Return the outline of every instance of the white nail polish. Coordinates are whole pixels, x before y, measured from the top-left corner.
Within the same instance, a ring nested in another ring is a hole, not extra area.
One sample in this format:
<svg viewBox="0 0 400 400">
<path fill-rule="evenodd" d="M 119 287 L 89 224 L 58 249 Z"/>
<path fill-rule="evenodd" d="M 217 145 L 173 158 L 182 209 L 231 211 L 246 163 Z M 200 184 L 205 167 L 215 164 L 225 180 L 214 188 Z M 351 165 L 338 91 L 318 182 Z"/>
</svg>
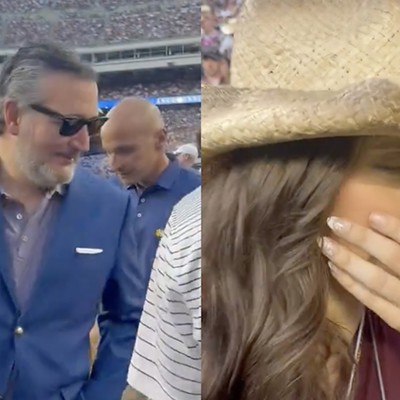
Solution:
<svg viewBox="0 0 400 400">
<path fill-rule="evenodd" d="M 341 233 L 345 233 L 351 230 L 351 223 L 337 217 L 329 217 L 327 220 L 327 224 L 334 232 Z"/>
<path fill-rule="evenodd" d="M 337 251 L 337 245 L 330 239 L 326 237 L 324 237 L 323 240 L 323 245 L 322 250 L 324 254 L 328 257 L 334 257 Z"/>
</svg>

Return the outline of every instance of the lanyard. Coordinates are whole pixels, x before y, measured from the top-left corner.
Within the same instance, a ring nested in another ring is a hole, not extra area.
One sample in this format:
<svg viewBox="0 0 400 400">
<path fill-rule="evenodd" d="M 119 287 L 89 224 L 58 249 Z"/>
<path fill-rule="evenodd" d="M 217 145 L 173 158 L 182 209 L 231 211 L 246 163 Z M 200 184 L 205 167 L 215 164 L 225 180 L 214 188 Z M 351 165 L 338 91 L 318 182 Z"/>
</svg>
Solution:
<svg viewBox="0 0 400 400">
<path fill-rule="evenodd" d="M 353 388 L 355 380 L 357 365 L 359 364 L 361 353 L 361 348 L 363 336 L 365 328 L 366 318 L 366 311 L 364 311 L 357 336 L 354 355 L 355 362 L 352 368 L 351 374 L 350 378 L 347 392 L 346 399 L 350 399 L 351 393 L 353 392 Z M 386 394 L 383 379 L 378 349 L 375 332 L 373 326 L 371 313 L 368 313 L 368 323 L 370 330 L 372 338 L 373 349 L 374 355 L 374 361 L 376 369 L 380 392 L 380 400 L 386 400 Z"/>
<path fill-rule="evenodd" d="M 357 366 L 359 363 L 361 356 L 361 348 L 364 331 L 365 323 L 366 312 L 365 309 L 364 309 L 360 325 L 358 331 L 357 336 L 354 353 L 354 359 L 355 361 L 352 367 L 351 374 L 348 386 L 346 397 L 346 399 L 350 399 L 353 391 L 353 385 L 354 387 Z"/>
<path fill-rule="evenodd" d="M 369 324 L 372 337 L 373 348 L 374 352 L 374 356 L 376 369 L 379 385 L 380 390 L 381 400 L 386 400 L 386 394 L 383 379 L 381 367 L 378 350 L 375 333 L 372 321 L 372 317 L 370 312 L 369 315 Z"/>
</svg>

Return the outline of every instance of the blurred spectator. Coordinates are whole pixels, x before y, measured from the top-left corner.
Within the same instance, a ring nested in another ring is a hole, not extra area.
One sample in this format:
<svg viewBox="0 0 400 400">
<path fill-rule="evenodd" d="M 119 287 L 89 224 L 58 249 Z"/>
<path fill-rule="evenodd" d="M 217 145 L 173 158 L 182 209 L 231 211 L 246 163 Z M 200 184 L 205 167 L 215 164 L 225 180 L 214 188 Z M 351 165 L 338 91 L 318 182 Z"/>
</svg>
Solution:
<svg viewBox="0 0 400 400">
<path fill-rule="evenodd" d="M 214 14 L 210 11 L 206 12 L 203 12 L 201 16 L 201 30 L 202 28 L 201 37 L 201 48 L 205 50 L 212 49 L 219 49 L 220 44 L 221 34 L 217 27 L 217 22 Z"/>
<path fill-rule="evenodd" d="M 241 0 L 216 0 L 212 1 L 208 1 L 213 5 L 215 15 L 219 22 L 224 22 L 229 19 L 237 17 L 239 10 L 240 6 L 242 2 Z"/>
<path fill-rule="evenodd" d="M 147 0 L 13 0 L 10 8 L 10 0 L 0 0 L 1 24 L 2 33 L 0 43 L 4 47 L 14 47 L 28 41 L 40 41 L 49 37 L 58 42 L 66 42 L 71 45 L 80 46 L 128 42 L 141 40 L 162 39 L 176 37 L 199 36 L 198 22 L 200 18 L 200 0 L 170 0 L 166 2 L 158 2 Z"/>
<path fill-rule="evenodd" d="M 201 10 L 201 47 L 203 56 L 202 68 L 203 66 L 203 83 L 214 85 L 220 85 L 229 83 L 229 69 L 234 39 L 234 26 L 243 0 L 203 0 Z"/>
<path fill-rule="evenodd" d="M 199 153 L 198 152 L 197 146 L 192 144 L 185 144 L 181 146 L 175 151 L 175 154 L 180 165 L 186 168 L 192 168 L 195 163 L 198 162 Z"/>
<path fill-rule="evenodd" d="M 229 67 L 228 60 L 221 55 L 218 51 L 205 51 L 202 55 L 202 64 L 203 74 L 202 83 L 215 86 L 221 85 L 229 83 Z"/>
</svg>

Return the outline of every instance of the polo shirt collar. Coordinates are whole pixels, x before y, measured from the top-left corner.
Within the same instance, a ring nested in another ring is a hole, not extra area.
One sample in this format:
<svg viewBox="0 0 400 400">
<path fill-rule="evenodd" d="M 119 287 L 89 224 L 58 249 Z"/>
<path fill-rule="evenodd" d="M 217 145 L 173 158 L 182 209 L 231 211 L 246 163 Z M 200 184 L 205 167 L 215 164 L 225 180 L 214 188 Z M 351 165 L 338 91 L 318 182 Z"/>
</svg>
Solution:
<svg viewBox="0 0 400 400">
<path fill-rule="evenodd" d="M 179 174 L 180 166 L 179 167 L 179 163 L 176 159 L 175 161 L 170 161 L 167 167 L 161 174 L 156 184 L 157 185 L 162 188 L 167 189 L 171 189 L 175 182 Z"/>
<path fill-rule="evenodd" d="M 176 160 L 170 161 L 168 165 L 160 175 L 157 181 L 149 187 L 159 187 L 168 190 L 172 188 L 179 174 L 180 168 L 179 162 Z M 127 190 L 135 188 L 138 191 L 142 192 L 148 189 L 135 184 L 127 186 Z"/>
</svg>

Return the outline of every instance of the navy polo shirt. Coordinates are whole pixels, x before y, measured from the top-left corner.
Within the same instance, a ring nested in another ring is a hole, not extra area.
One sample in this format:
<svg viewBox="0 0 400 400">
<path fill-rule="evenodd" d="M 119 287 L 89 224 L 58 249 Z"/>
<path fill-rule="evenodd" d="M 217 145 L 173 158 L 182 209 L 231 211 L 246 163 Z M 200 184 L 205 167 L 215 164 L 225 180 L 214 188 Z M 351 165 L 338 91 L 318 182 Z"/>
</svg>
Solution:
<svg viewBox="0 0 400 400">
<path fill-rule="evenodd" d="M 181 167 L 177 161 L 171 161 L 168 166 L 163 172 L 154 185 L 143 190 L 143 192 L 133 184 L 128 188 L 133 198 L 136 205 L 136 219 L 135 224 L 136 234 L 139 252 L 139 265 L 143 265 L 147 271 L 149 280 L 153 262 L 155 257 L 159 242 L 174 206 L 185 196 L 201 185 L 201 178 L 199 174 L 191 170 Z"/>
</svg>

